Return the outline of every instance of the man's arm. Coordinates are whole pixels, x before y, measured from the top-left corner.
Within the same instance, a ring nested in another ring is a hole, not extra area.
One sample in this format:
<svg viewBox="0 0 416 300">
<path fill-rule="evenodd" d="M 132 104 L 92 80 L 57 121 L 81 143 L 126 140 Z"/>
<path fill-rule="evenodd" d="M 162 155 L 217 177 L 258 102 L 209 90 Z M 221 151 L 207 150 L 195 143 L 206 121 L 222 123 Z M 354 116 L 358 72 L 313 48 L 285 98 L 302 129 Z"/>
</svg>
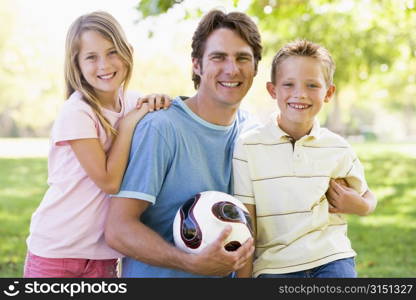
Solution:
<svg viewBox="0 0 416 300">
<path fill-rule="evenodd" d="M 225 250 L 222 244 L 230 233 L 231 227 L 224 230 L 216 241 L 207 247 L 199 254 L 189 254 L 184 252 L 167 242 L 158 234 L 140 221 L 140 217 L 147 208 L 150 203 L 146 201 L 137 199 L 112 197 L 106 224 L 105 233 L 106 241 L 111 247 L 124 254 L 142 262 L 156 266 L 175 269 L 179 269 L 191 273 L 213 276 L 225 276 L 232 272 L 237 270 L 244 266 L 254 250 L 253 240 L 250 240 L 237 250 L 233 252 L 229 252 Z"/>
<path fill-rule="evenodd" d="M 354 214 L 362 216 L 365 216 L 373 212 L 377 204 L 377 200 L 374 193 L 367 189 L 365 193 L 362 196 L 356 191 L 354 189 L 343 183 L 332 179 L 328 190 L 326 194 L 328 201 L 330 204 L 329 212 L 334 213 L 339 213 Z"/>
</svg>

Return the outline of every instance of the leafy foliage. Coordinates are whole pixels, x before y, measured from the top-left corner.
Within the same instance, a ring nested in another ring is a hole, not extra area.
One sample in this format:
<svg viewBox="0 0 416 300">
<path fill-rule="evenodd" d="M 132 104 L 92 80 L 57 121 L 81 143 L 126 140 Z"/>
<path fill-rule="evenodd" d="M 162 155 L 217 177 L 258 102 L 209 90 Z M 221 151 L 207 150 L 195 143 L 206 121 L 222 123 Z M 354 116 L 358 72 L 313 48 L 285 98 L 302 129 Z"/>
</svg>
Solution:
<svg viewBox="0 0 416 300">
<path fill-rule="evenodd" d="M 416 0 L 313 0 L 214 0 L 206 1 L 184 0 L 137 0 L 136 9 L 140 12 L 141 20 L 150 18 L 143 28 L 147 28 L 149 37 L 165 29 L 164 17 L 173 17 L 177 23 L 189 24 L 212 7 L 226 7 L 246 12 L 257 22 L 262 34 L 263 45 L 265 49 L 260 71 L 255 80 L 266 73 L 262 80 L 268 80 L 268 71 L 264 72 L 264 65 L 269 67 L 272 55 L 286 42 L 299 38 L 306 38 L 324 45 L 333 55 L 336 63 L 335 82 L 337 89 L 336 97 L 320 114 L 321 122 L 344 135 L 361 134 L 368 129 L 381 137 L 402 139 L 408 136 L 416 136 L 416 100 L 416 36 L 411 29 L 416 28 Z M 52 50 L 50 41 L 37 32 L 35 28 L 27 28 L 19 17 L 19 6 L 24 5 L 22 1 L 0 0 L 0 18 L 6 26 L 0 26 L 0 136 L 46 136 L 63 100 L 62 57 Z M 183 79 L 173 74 L 178 70 L 176 62 L 159 64 L 161 57 L 148 55 L 146 63 L 155 75 L 155 84 L 162 76 L 166 83 L 161 89 L 159 83 L 152 92 L 184 90 L 188 83 L 188 69 Z M 263 93 L 263 85 L 259 88 L 250 90 L 253 106 L 258 113 L 265 107 L 260 100 L 269 101 Z M 165 31 L 176 29 L 175 35 L 182 30 L 180 26 L 173 28 L 170 22 Z M 140 83 L 144 83 L 149 76 L 139 76 Z M 390 129 L 391 124 L 397 125 L 395 130 Z M 142 54 L 136 51 L 139 58 Z M 155 69 L 155 64 L 161 67 Z M 386 116 L 390 124 L 385 121 Z"/>
<path fill-rule="evenodd" d="M 336 63 L 335 82 L 338 91 L 350 90 L 355 97 L 335 97 L 334 109 L 332 113 L 332 120 L 338 123 L 342 121 L 347 125 L 345 130 L 352 132 L 365 125 L 369 126 L 369 120 L 375 120 L 375 112 L 370 108 L 363 108 L 367 105 L 371 107 L 383 105 L 385 109 L 404 115 L 406 132 L 416 132 L 416 123 L 409 118 L 416 113 L 416 103 L 413 99 L 416 95 L 416 78 L 414 70 L 416 63 L 416 37 L 411 29 L 416 27 L 416 3 L 412 0 L 370 0 L 366 1 L 354 0 L 318 0 L 314 1 L 302 0 L 251 0 L 245 11 L 257 21 L 262 35 L 265 58 L 270 57 L 284 44 L 295 39 L 304 38 L 323 45 L 331 52 Z M 161 1 L 143 0 L 139 3 L 144 7 L 151 5 L 160 6 L 154 10 L 160 14 L 167 13 L 172 6 L 168 4 L 176 1 Z M 349 116 L 353 110 L 364 109 L 363 117 L 354 125 Z M 234 0 L 226 3 L 232 3 L 236 9 L 244 1 Z M 184 0 L 183 10 L 189 10 L 186 5 Z"/>
<path fill-rule="evenodd" d="M 151 16 L 159 15 L 166 12 L 169 9 L 176 4 L 180 4 L 184 0 L 153 0 L 151 1 L 140 1 L 137 7 L 137 8 L 142 14 L 144 18 Z"/>
<path fill-rule="evenodd" d="M 27 27 L 22 33 L 22 20 L 18 20 L 16 12 L 23 3 L 16 1 L 0 0 L 0 18 L 5 26 L 0 26 L 0 136 L 26 136 L 36 135 L 35 132 L 47 136 L 58 104 L 57 98 L 61 98 L 62 82 L 57 80 L 56 74 L 62 74 L 62 64 L 61 59 L 50 55 L 50 48 L 45 45 L 44 38 L 31 34 Z M 48 64 L 46 68 L 43 64 L 46 60 Z"/>
</svg>

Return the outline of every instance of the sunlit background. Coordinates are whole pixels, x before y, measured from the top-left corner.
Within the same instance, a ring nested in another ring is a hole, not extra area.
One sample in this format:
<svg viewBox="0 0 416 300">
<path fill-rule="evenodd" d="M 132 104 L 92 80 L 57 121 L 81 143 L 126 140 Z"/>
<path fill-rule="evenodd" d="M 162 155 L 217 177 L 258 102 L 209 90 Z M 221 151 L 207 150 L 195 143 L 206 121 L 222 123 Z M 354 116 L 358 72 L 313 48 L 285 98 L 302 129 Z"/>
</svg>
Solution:
<svg viewBox="0 0 416 300">
<path fill-rule="evenodd" d="M 20 0 L 16 1 L 0 0 L 0 16 L 2 25 L 0 31 L 1 76 L 0 83 L 0 137 L 29 137 L 48 136 L 50 127 L 64 99 L 63 70 L 64 46 L 66 33 L 71 23 L 80 15 L 96 10 L 105 10 L 114 15 L 121 24 L 134 48 L 135 66 L 130 88 L 145 93 L 159 92 L 171 95 L 192 95 L 194 91 L 191 79 L 191 38 L 199 18 L 189 18 L 185 20 L 185 9 L 174 9 L 164 16 L 148 18 L 139 22 L 140 14 L 137 8 L 138 0 L 115 1 L 111 0 L 95 0 L 55 1 L 51 0 L 29 1 Z M 219 7 L 226 10 L 238 9 L 232 6 L 233 1 L 214 1 L 189 1 L 183 5 L 187 9 L 193 9 L 195 2 L 198 2 L 198 7 Z M 257 102 L 268 102 L 264 86 L 268 74 L 263 69 L 258 76 L 263 78 L 257 91 L 263 95 L 256 100 L 249 99 L 243 103 L 246 109 L 255 111 L 252 107 Z"/>
<path fill-rule="evenodd" d="M 26 249 L 26 240 L 31 215 L 47 190 L 47 162 L 48 138 L 51 126 L 64 100 L 63 67 L 65 35 L 70 25 L 79 15 L 96 10 L 106 10 L 115 16 L 121 24 L 134 48 L 135 66 L 130 88 L 145 94 L 156 92 L 172 95 L 191 95 L 195 92 L 191 79 L 191 37 L 202 14 L 215 7 L 228 11 L 236 10 L 248 13 L 258 25 L 262 35 L 264 49 L 262 61 L 252 87 L 242 103 L 242 107 L 251 112 L 263 123 L 277 107 L 266 92 L 265 85 L 269 77 L 272 57 L 281 46 L 296 38 L 306 38 L 324 45 L 332 53 L 337 65 L 335 80 L 337 92 L 333 101 L 325 106 L 319 117 L 322 124 L 347 138 L 352 144 L 365 168 L 368 184 L 378 197 L 379 203 L 375 213 L 366 217 L 348 216 L 350 238 L 357 253 L 357 269 L 360 277 L 416 277 L 416 204 L 416 33 L 416 0 L 162 0 L 75 0 L 67 1 L 37 0 L 0 0 L 0 277 L 21 277 Z"/>
<path fill-rule="evenodd" d="M 271 58 L 278 48 L 290 40 L 304 37 L 323 44 L 330 50 L 336 59 L 337 67 L 335 81 L 338 87 L 336 99 L 325 108 L 320 117 L 321 121 L 331 129 L 351 138 L 394 141 L 415 140 L 416 124 L 415 118 L 416 106 L 414 99 L 416 95 L 415 52 L 416 39 L 410 28 L 416 28 L 414 0 L 318 1 L 237 0 L 183 1 L 175 6 L 173 0 L 143 0 L 142 12 L 138 8 L 140 0 L 92 0 L 58 1 L 0 0 L 0 137 L 47 137 L 52 123 L 63 100 L 63 54 L 65 34 L 71 23 L 79 15 L 100 9 L 108 11 L 119 20 L 135 50 L 135 69 L 130 88 L 145 93 L 159 92 L 171 95 L 192 95 L 194 91 L 191 80 L 190 47 L 192 35 L 201 14 L 215 7 L 228 11 L 237 10 L 249 13 L 261 29 L 265 52 L 252 88 L 241 106 L 264 120 L 276 106 L 265 91 L 265 84 L 269 77 Z"/>
</svg>

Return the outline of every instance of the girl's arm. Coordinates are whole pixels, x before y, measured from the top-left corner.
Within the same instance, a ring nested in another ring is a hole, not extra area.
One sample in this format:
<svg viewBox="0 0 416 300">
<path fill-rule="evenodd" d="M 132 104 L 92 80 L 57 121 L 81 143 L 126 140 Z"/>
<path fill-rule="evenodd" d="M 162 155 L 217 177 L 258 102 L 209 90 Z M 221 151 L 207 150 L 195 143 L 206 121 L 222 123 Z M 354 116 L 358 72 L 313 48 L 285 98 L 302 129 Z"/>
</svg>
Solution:
<svg viewBox="0 0 416 300">
<path fill-rule="evenodd" d="M 139 98 L 137 102 L 137 106 L 135 106 L 139 109 L 143 103 L 148 103 L 148 107 L 150 112 L 161 109 L 166 109 L 170 106 L 171 102 L 171 100 L 169 96 L 162 94 L 150 94 L 146 96 Z"/>
<path fill-rule="evenodd" d="M 127 163 L 132 137 L 136 124 L 150 111 L 158 110 L 162 108 L 166 109 L 171 105 L 171 98 L 162 94 L 150 94 L 139 99 L 136 108 L 129 112 L 121 119 L 117 135 L 108 153 L 105 153 L 103 148 L 99 140 L 95 138 L 71 140 L 69 143 L 77 158 L 87 174 L 101 190 L 108 194 L 113 194 L 118 193 Z"/>
<path fill-rule="evenodd" d="M 143 103 L 140 109 L 135 109 L 129 112 L 120 122 L 118 133 L 107 155 L 106 154 L 100 142 L 97 138 L 80 139 L 68 141 L 70 145 L 81 165 L 89 176 L 100 189 L 109 194 L 113 194 L 118 192 L 125 169 L 127 163 L 131 140 L 137 122 L 141 120 L 148 111 L 148 107 L 147 103 Z"/>
</svg>

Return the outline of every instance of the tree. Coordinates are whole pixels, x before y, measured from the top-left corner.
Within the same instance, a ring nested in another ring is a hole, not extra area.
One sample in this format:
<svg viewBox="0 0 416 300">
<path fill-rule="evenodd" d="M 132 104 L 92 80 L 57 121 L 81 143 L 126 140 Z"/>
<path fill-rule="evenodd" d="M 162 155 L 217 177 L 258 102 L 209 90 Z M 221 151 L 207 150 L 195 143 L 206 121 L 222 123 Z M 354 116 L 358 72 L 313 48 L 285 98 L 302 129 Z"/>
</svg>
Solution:
<svg viewBox="0 0 416 300">
<path fill-rule="evenodd" d="M 10 115 L 10 110 L 8 101 L 13 91 L 10 88 L 12 82 L 11 78 L 15 75 L 15 71 L 10 63 L 10 56 L 7 50 L 11 39 L 14 25 L 14 20 L 11 13 L 14 8 L 13 3 L 2 0 L 0 0 L 0 19 L 2 20 L 2 24 L 7 24 L 7 26 L 0 26 L 0 102 L 0 125 L 1 131 L 10 133 L 15 135 L 17 131 L 17 128 L 13 120 Z"/>
<path fill-rule="evenodd" d="M 323 45 L 332 53 L 337 66 L 335 77 L 335 82 L 339 91 L 345 89 L 359 89 L 366 88 L 359 93 L 368 101 L 376 103 L 377 99 L 371 96 L 378 90 L 385 89 L 392 95 L 388 100 L 391 105 L 386 108 L 416 110 L 416 104 L 412 100 L 415 96 L 414 86 L 416 82 L 414 72 L 408 68 L 399 72 L 395 67 L 404 62 L 408 66 L 416 64 L 416 38 L 411 29 L 416 27 L 416 11 L 414 1 L 404 0 L 372 0 L 366 1 L 352 0 L 348 1 L 318 0 L 314 1 L 300 0 L 252 0 L 245 11 L 257 21 L 262 34 L 265 56 L 271 55 L 286 42 L 299 38 L 305 38 Z M 187 1 L 162 1 L 142 0 L 138 6 L 143 18 L 164 14 L 174 7 L 182 6 L 185 11 Z M 329 127 L 337 128 L 341 119 L 336 111 L 340 106 L 338 97 L 335 97 L 335 103 L 333 107 L 332 116 L 327 119 Z M 342 105 L 347 107 L 360 106 L 360 98 L 354 99 L 342 99 Z M 226 2 L 237 8 L 243 1 L 234 0 Z M 396 82 L 391 78 L 400 73 L 401 78 L 405 77 L 404 81 Z M 372 78 L 377 78 L 378 87 L 369 87 Z M 186 15 L 193 15 L 189 11 Z"/>
</svg>

